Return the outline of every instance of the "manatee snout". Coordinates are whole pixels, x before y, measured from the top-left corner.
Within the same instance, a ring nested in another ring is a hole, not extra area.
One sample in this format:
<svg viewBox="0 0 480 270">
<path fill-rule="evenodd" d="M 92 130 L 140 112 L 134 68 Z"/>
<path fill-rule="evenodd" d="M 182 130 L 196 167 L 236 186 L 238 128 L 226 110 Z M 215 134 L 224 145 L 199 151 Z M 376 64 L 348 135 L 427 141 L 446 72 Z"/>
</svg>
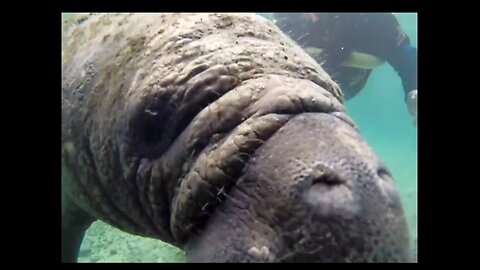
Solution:
<svg viewBox="0 0 480 270">
<path fill-rule="evenodd" d="M 335 262 L 391 262 L 408 261 L 408 231 L 400 200 L 391 175 L 386 167 L 362 138 L 356 128 L 340 113 L 303 113 L 292 118 L 259 148 L 246 165 L 243 174 L 231 190 L 229 200 L 217 209 L 206 226 L 204 233 L 190 242 L 187 249 L 190 261 L 226 261 Z"/>
</svg>

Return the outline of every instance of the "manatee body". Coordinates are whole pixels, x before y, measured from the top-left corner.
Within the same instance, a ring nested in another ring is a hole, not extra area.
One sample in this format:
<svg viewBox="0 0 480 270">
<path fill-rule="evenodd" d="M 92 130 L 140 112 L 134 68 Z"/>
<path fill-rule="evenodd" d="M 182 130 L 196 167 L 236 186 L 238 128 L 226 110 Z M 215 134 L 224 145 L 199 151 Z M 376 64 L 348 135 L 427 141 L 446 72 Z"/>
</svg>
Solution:
<svg viewBox="0 0 480 270">
<path fill-rule="evenodd" d="M 188 262 L 296 262 L 384 262 L 409 260 L 408 231 L 400 199 L 389 171 L 360 135 L 358 130 L 346 114 L 340 89 L 316 62 L 272 23 L 254 14 L 202 14 L 112 14 L 92 15 L 63 24 L 62 54 L 62 261 L 75 261 L 85 231 L 92 222 L 98 219 L 129 233 L 162 240 L 186 250 Z"/>
</svg>

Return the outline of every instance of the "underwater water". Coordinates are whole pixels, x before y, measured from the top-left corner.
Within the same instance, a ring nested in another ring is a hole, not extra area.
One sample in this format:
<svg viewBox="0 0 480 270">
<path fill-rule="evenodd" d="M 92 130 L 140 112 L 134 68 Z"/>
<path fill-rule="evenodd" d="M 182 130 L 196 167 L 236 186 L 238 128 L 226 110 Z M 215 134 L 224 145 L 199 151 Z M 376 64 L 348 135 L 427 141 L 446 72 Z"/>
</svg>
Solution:
<svg viewBox="0 0 480 270">
<path fill-rule="evenodd" d="M 363 91 L 352 99 L 346 102 L 347 111 L 357 124 L 363 136 L 384 161 L 393 173 L 400 193 L 409 224 L 413 254 L 416 262 L 417 224 L 417 129 L 412 123 L 412 118 L 408 112 L 404 99 L 404 95 L 401 80 L 390 65 L 384 64 L 373 71 Z M 97 220 L 87 232 L 80 251 L 79 262 L 182 262 L 186 259 L 184 252 L 161 241 L 130 235 Z M 413 46 L 417 47 L 417 13 L 395 13 L 398 20 L 404 30 L 409 37 Z M 267 13 L 262 13 L 266 18 L 271 16 Z M 66 18 L 70 14 L 63 14 L 62 19 Z"/>
</svg>

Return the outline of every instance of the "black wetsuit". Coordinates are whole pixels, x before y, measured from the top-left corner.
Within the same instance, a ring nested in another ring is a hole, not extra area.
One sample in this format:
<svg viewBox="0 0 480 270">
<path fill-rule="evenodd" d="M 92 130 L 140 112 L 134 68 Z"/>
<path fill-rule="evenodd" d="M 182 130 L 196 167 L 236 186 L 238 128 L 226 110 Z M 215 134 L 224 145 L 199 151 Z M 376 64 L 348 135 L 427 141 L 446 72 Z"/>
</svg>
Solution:
<svg viewBox="0 0 480 270">
<path fill-rule="evenodd" d="M 324 49 L 324 53 L 318 60 L 331 77 L 339 83 L 347 99 L 357 94 L 364 86 L 371 71 L 370 69 L 362 69 L 342 66 L 342 64 L 353 51 L 369 54 L 385 60 L 395 69 L 401 78 L 405 94 L 417 88 L 417 49 L 411 46 L 409 37 L 404 33 L 394 15 L 390 13 L 275 13 L 276 23 L 282 30 L 303 47 L 314 47 Z"/>
</svg>

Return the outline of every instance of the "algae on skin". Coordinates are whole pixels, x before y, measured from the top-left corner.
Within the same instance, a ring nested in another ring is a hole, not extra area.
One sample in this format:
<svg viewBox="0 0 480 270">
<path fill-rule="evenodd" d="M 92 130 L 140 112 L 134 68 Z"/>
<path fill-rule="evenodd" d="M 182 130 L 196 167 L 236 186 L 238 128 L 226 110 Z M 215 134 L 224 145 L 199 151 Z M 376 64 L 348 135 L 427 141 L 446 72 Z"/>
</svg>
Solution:
<svg viewBox="0 0 480 270">
<path fill-rule="evenodd" d="M 146 38 L 143 36 L 139 36 L 141 37 L 132 38 L 128 39 L 128 45 L 125 51 L 122 55 L 123 56 L 119 63 L 118 64 L 119 66 L 123 66 L 139 53 L 142 51 L 145 45 Z"/>
</svg>

